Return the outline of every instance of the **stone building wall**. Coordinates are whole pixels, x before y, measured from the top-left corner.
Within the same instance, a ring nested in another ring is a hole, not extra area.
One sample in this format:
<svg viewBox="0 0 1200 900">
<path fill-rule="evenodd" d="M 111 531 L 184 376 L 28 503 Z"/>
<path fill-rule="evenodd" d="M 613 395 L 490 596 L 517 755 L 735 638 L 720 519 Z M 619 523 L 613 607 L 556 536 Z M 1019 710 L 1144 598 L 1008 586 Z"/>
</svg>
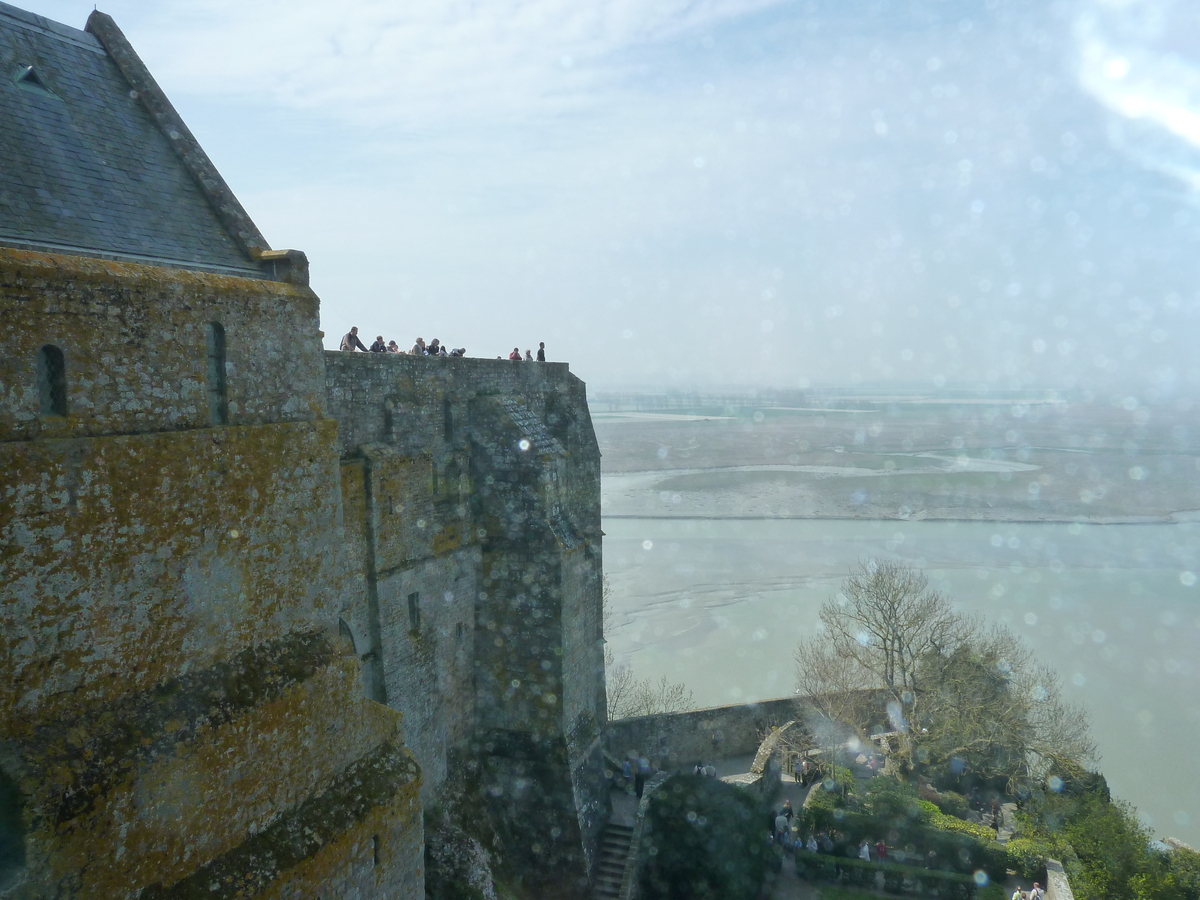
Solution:
<svg viewBox="0 0 1200 900">
<path fill-rule="evenodd" d="M 75 257 L 0 249 L 0 615 L 0 782 L 16 789 L 2 792 L 0 818 L 21 832 L 6 832 L 0 898 L 135 898 L 267 896 L 350 896 L 365 884 L 373 896 L 422 896 L 420 770 L 404 746 L 397 713 L 365 698 L 350 642 L 339 635 L 338 613 L 354 585 L 343 540 L 337 424 L 325 416 L 316 298 L 305 287 Z M 212 423 L 208 325 L 225 325 L 224 423 Z M 50 342 L 62 351 L 66 408 L 47 408 L 44 348 Z"/>
</svg>

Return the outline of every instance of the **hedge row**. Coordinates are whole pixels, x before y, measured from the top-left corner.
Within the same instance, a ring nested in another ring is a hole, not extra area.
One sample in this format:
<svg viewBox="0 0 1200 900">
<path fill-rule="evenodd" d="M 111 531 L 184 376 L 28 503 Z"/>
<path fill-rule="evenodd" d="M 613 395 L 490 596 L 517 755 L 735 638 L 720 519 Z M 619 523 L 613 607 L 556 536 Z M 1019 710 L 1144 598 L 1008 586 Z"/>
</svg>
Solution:
<svg viewBox="0 0 1200 900">
<path fill-rule="evenodd" d="M 950 867 L 959 872 L 985 871 L 991 879 L 1003 881 L 1009 862 L 1004 847 L 972 832 L 946 829 L 911 821 L 899 823 L 899 827 L 892 828 L 867 814 L 851 810 L 818 808 L 804 808 L 801 818 L 801 828 L 809 832 L 832 831 L 839 835 L 836 844 L 841 852 L 850 855 L 864 839 L 873 845 L 881 836 L 893 831 L 897 834 L 894 842 L 899 845 L 910 844 L 923 852 L 934 851 L 940 865 Z"/>
<path fill-rule="evenodd" d="M 876 874 L 882 871 L 885 891 L 892 894 L 909 893 L 942 900 L 991 900 L 994 896 L 1003 897 L 1003 892 L 995 884 L 981 888 L 974 876 L 932 870 L 893 863 L 870 862 L 854 857 L 840 857 L 798 849 L 794 851 L 797 874 L 813 881 L 841 881 L 849 885 L 871 889 L 876 885 Z"/>
</svg>

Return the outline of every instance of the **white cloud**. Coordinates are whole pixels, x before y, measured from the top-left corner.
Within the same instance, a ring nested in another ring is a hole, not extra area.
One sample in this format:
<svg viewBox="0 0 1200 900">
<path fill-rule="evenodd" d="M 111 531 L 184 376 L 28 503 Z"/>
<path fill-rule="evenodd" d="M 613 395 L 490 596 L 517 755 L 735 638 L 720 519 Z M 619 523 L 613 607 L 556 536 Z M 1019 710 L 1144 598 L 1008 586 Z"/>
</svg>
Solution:
<svg viewBox="0 0 1200 900">
<path fill-rule="evenodd" d="M 780 0 L 619 0 L 591 3 L 574 0 L 444 0 L 402 3 L 361 0 L 340 3 L 240 2 L 233 0 L 173 0 L 122 23 L 163 80 L 194 90 L 274 103 L 348 119 L 360 124 L 420 126 L 457 121 L 479 124 L 508 117 L 558 113 L 588 107 L 602 90 L 619 84 L 624 73 L 617 59 L 623 51 L 676 38 L 778 4 Z"/>
</svg>

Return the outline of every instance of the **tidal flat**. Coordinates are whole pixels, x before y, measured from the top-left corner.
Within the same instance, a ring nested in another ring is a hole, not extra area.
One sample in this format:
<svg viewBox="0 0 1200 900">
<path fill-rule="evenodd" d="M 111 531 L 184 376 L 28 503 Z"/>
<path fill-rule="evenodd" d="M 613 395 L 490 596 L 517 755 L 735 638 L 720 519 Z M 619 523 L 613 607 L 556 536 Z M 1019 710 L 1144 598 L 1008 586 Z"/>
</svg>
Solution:
<svg viewBox="0 0 1200 900">
<path fill-rule="evenodd" d="M 1133 419 L 1128 409 L 1002 410 L 990 419 L 978 409 L 917 409 L 891 414 L 816 412 L 691 418 L 594 416 L 604 463 L 605 568 L 611 584 L 610 649 L 639 676 L 684 681 L 702 706 L 786 696 L 793 690 L 793 646 L 816 625 L 817 610 L 857 562 L 887 556 L 921 568 L 963 610 L 1010 626 L 1060 675 L 1068 698 L 1088 708 L 1101 756 L 1098 762 L 1117 796 L 1132 802 L 1157 834 L 1200 844 L 1200 758 L 1190 750 L 1200 742 L 1200 524 L 1190 512 L 1200 507 L 1196 461 L 1187 444 L 1190 428 L 1183 413 Z M 1016 441 L 1007 441 L 1015 419 L 1023 427 Z"/>
</svg>

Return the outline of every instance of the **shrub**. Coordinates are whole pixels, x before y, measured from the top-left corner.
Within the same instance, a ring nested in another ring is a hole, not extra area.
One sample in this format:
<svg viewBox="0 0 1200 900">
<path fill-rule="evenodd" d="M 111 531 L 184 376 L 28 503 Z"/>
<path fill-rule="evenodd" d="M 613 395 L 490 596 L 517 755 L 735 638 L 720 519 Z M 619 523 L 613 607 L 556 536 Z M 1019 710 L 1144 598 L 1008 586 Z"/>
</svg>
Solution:
<svg viewBox="0 0 1200 900">
<path fill-rule="evenodd" d="M 929 821 L 929 826 L 940 830 L 969 835 L 983 841 L 995 841 L 997 834 L 995 830 L 983 825 L 973 823 L 940 813 Z"/>
<path fill-rule="evenodd" d="M 961 794 L 949 791 L 941 792 L 935 805 L 943 814 L 965 820 L 968 810 L 968 804 L 966 798 Z"/>
<path fill-rule="evenodd" d="M 642 846 L 643 862 L 640 880 L 643 897 L 654 900 L 754 900 L 764 880 L 773 852 L 765 837 L 766 810 L 745 792 L 719 781 L 693 775 L 676 775 L 666 781 L 654 794 L 649 804 Z"/>
<path fill-rule="evenodd" d="M 1051 848 L 1046 842 L 1034 839 L 1022 838 L 1014 838 L 1007 843 L 1006 848 L 1009 867 L 1017 872 L 1024 878 L 1045 882 L 1045 859 L 1053 854 Z"/>
<path fill-rule="evenodd" d="M 798 874 L 814 882 L 839 882 L 852 886 L 871 889 L 874 885 L 877 873 L 882 872 L 885 890 L 894 893 L 910 892 L 920 896 L 945 900 L 971 900 L 977 896 L 978 886 L 972 875 L 927 870 L 919 867 L 889 863 L 867 862 L 855 857 L 840 857 L 797 850 L 795 862 Z M 998 898 L 988 894 L 987 900 L 1004 900 L 1002 891 Z"/>
</svg>

